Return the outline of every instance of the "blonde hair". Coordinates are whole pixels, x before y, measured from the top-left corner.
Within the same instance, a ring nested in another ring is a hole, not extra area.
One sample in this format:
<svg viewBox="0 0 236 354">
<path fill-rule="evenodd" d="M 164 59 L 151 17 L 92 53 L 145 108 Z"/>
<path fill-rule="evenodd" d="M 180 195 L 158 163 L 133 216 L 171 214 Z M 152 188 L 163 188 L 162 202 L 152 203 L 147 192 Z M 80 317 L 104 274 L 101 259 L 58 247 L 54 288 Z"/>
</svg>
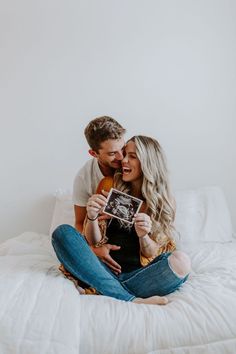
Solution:
<svg viewBox="0 0 236 354">
<path fill-rule="evenodd" d="M 146 212 L 150 217 L 152 221 L 152 234 L 150 237 L 161 244 L 165 244 L 168 240 L 172 238 L 173 224 L 175 216 L 175 209 L 174 200 L 171 194 L 169 185 L 167 165 L 165 155 L 158 141 L 150 137 L 139 135 L 133 137 L 128 140 L 134 142 L 136 146 L 136 153 L 141 165 L 143 176 L 141 191 L 143 198 L 146 204 Z M 114 178 L 115 188 L 130 194 L 131 185 L 122 181 L 121 173 L 117 172 Z"/>
</svg>

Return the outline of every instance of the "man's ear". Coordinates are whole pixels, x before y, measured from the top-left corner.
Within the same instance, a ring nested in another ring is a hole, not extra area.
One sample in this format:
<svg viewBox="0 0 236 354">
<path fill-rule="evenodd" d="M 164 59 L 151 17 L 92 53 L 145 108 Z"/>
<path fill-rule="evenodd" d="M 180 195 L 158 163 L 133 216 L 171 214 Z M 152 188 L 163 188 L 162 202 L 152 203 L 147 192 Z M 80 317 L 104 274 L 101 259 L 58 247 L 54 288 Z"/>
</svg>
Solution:
<svg viewBox="0 0 236 354">
<path fill-rule="evenodd" d="M 98 155 L 97 154 L 94 150 L 91 149 L 88 151 L 91 156 L 97 158 Z"/>
</svg>

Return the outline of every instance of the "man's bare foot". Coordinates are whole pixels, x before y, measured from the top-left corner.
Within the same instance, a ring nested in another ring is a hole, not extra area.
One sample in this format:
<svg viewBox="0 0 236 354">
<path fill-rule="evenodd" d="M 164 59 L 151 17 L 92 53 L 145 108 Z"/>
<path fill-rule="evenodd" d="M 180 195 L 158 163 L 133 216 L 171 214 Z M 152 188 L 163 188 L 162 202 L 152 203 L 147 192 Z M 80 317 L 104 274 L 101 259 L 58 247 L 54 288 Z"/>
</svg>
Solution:
<svg viewBox="0 0 236 354">
<path fill-rule="evenodd" d="M 164 297 L 158 296 L 151 296 L 153 297 L 145 298 L 135 298 L 133 301 L 133 303 L 146 304 L 163 305 L 164 305 L 168 303 L 168 299 L 167 298 L 163 296 Z"/>
</svg>

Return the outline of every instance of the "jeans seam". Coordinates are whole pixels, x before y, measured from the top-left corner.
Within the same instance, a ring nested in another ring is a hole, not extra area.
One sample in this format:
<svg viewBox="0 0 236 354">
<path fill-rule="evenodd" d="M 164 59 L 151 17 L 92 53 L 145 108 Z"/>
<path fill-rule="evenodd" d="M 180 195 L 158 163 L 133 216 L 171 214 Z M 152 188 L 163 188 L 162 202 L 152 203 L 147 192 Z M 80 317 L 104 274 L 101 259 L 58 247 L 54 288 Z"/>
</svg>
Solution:
<svg viewBox="0 0 236 354">
<path fill-rule="evenodd" d="M 135 279 L 136 276 L 141 274 L 142 272 L 146 270 L 146 267 L 142 267 L 139 271 L 140 272 L 137 272 L 129 278 L 123 281 L 121 281 L 122 285 L 126 285 L 124 284 L 130 280 Z M 148 264 L 149 269 L 153 266 L 157 264 L 159 262 L 154 263 L 149 265 Z"/>
</svg>

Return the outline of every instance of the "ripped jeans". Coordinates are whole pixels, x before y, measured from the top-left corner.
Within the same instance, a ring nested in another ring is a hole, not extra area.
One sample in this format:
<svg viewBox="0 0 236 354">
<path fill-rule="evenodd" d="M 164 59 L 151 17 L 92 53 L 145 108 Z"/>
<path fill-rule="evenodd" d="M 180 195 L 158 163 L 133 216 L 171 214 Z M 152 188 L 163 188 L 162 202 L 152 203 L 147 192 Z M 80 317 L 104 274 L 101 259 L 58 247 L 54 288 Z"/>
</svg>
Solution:
<svg viewBox="0 0 236 354">
<path fill-rule="evenodd" d="M 133 271 L 115 275 L 106 264 L 105 264 L 93 253 L 85 239 L 75 228 L 69 225 L 61 225 L 55 229 L 52 235 L 52 243 L 58 259 L 62 263 L 66 270 L 70 272 L 73 276 L 94 288 L 101 294 L 107 296 L 126 301 L 131 301 L 137 297 L 145 298 L 156 295 L 163 296 L 173 292 L 179 288 L 186 280 L 188 275 L 182 278 L 176 275 L 171 269 L 169 265 L 168 258 L 172 253 L 163 253 L 157 257 L 145 267 L 141 267 Z"/>
</svg>

